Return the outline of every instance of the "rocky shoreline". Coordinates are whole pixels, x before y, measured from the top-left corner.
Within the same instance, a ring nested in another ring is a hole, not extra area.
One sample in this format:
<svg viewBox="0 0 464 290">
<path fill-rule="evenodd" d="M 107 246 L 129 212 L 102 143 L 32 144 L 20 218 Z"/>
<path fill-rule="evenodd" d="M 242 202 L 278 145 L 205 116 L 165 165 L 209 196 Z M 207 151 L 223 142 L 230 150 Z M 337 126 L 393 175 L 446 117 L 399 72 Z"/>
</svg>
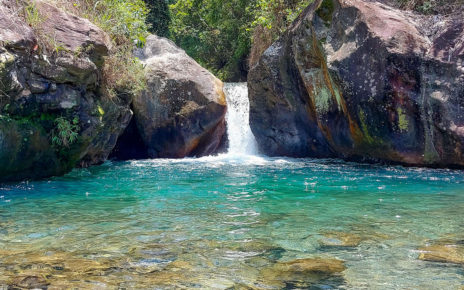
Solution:
<svg viewBox="0 0 464 290">
<path fill-rule="evenodd" d="M 250 123 L 262 152 L 271 156 L 342 158 L 347 160 L 396 163 L 412 166 L 447 167 L 464 167 L 464 117 L 463 113 L 464 105 L 464 23 L 461 11 L 452 15 L 426 16 L 396 9 L 379 1 L 319 0 L 310 5 L 291 26 L 283 36 L 264 52 L 259 61 L 250 71 L 248 82 L 251 106 Z"/>
<path fill-rule="evenodd" d="M 269 156 L 336 158 L 365 162 L 381 162 L 414 166 L 464 168 L 464 22 L 460 11 L 450 15 L 426 16 L 397 9 L 381 1 L 317 0 L 307 7 L 283 35 L 265 51 L 248 76 L 250 103 L 250 123 L 261 152 Z M 55 7 L 46 1 L 34 0 L 31 4 L 41 18 L 33 28 L 19 12 L 18 1 L 0 0 L 0 182 L 42 178 L 64 174 L 74 168 L 100 164 L 109 158 L 123 159 L 199 157 L 224 152 L 227 145 L 225 116 L 227 109 L 222 82 L 197 63 L 171 41 L 154 35 L 148 37 L 144 47 L 135 51 L 140 63 L 129 64 L 139 68 L 146 80 L 144 87 L 137 90 L 120 85 L 117 78 L 106 84 L 106 68 L 116 71 L 128 63 L 108 63 L 108 59 L 117 52 L 116 45 L 104 31 L 87 20 Z M 114 87 L 112 95 L 105 92 L 108 86 Z"/>
<path fill-rule="evenodd" d="M 89 21 L 61 10 L 44 1 L 32 1 L 33 8 L 41 18 L 35 30 L 15 11 L 22 11 L 14 1 L 1 0 L 0 8 L 0 181 L 9 181 L 42 178 L 63 174 L 75 167 L 85 167 L 104 162 L 110 155 L 124 159 L 142 158 L 200 156 L 218 153 L 225 145 L 225 114 L 227 109 L 221 82 L 170 41 L 156 36 L 149 36 L 143 50 L 139 52 L 147 82 L 145 90 L 136 93 L 124 87 L 116 88 L 114 95 L 105 94 L 103 80 L 105 76 L 103 69 L 107 57 L 116 52 L 114 45 L 107 34 Z M 53 38 L 52 49 L 46 52 L 44 42 L 50 45 L 49 38 Z M 122 142 L 128 138 L 139 142 Z M 114 64 L 113 70 L 121 69 L 116 66 L 126 64 Z"/>
</svg>

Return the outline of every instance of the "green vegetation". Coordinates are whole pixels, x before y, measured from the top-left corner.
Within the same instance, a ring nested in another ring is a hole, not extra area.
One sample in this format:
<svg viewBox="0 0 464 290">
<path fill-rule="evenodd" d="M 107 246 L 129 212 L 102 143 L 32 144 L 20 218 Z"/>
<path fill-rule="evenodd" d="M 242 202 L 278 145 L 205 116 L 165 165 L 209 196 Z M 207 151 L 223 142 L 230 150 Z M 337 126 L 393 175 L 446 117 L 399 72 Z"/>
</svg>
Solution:
<svg viewBox="0 0 464 290">
<path fill-rule="evenodd" d="M 59 6 L 77 15 L 88 19 L 108 33 L 117 46 L 131 42 L 135 42 L 140 45 L 144 44 L 148 28 L 146 21 L 148 11 L 143 0 L 90 0 L 74 1 L 60 0 Z"/>
<path fill-rule="evenodd" d="M 409 127 L 409 123 L 405 111 L 400 107 L 397 108 L 398 122 L 398 127 L 401 132 L 407 131 Z"/>
<path fill-rule="evenodd" d="M 142 66 L 138 59 L 133 55 L 134 43 L 138 46 L 143 46 L 146 40 L 148 33 L 149 24 L 147 24 L 147 18 L 148 12 L 144 0 L 88 0 L 76 1 L 58 0 L 57 5 L 63 9 L 84 18 L 88 19 L 103 30 L 108 33 L 114 45 L 113 50 L 106 59 L 102 71 L 102 92 L 104 96 L 112 98 L 120 94 L 131 95 L 137 95 L 146 85 Z M 56 55 L 59 53 L 70 53 L 61 47 L 58 42 L 53 39 L 50 42 L 52 51 Z M 91 47 L 85 47 L 73 52 L 76 57 L 84 55 L 92 49 Z"/>
<path fill-rule="evenodd" d="M 316 12 L 319 17 L 324 21 L 326 26 L 329 26 L 332 20 L 332 16 L 335 9 L 334 4 L 332 0 L 326 0 L 322 2 L 320 7 L 319 8 Z"/>
<path fill-rule="evenodd" d="M 149 31 L 159 36 L 169 37 L 170 33 L 169 32 L 169 28 L 171 21 L 171 14 L 169 8 L 169 3 L 165 0 L 145 0 L 146 5 L 149 12 L 147 16 L 147 22 L 149 26 Z"/>
<path fill-rule="evenodd" d="M 130 66 L 123 72 L 118 73 L 118 78 L 105 80 L 107 89 L 113 87 L 109 93 L 112 97 L 119 89 L 114 89 L 114 83 L 126 88 L 131 87 L 132 92 L 138 92 L 142 81 L 133 77 L 142 77 L 138 65 L 132 65 L 135 59 L 132 55 L 133 44 L 143 45 L 149 32 L 172 39 L 192 57 L 223 80 L 245 80 L 249 64 L 257 60 L 261 54 L 286 28 L 311 1 L 297 0 L 168 0 L 85 0 L 79 1 L 55 0 L 56 5 L 63 9 L 77 15 L 88 19 L 108 33 L 115 44 L 115 50 L 109 58 L 116 58 L 115 54 L 132 60 L 118 58 L 106 60 L 110 63 L 126 63 Z M 43 35 L 39 46 L 43 53 L 56 55 L 69 53 L 57 40 Z M 24 17 L 29 24 L 40 32 L 41 16 L 34 4 L 30 4 L 24 8 Z M 110 77 L 117 75 L 112 71 L 103 74 Z M 135 81 L 136 85 L 128 84 Z"/>
<path fill-rule="evenodd" d="M 14 122 L 19 125 L 33 126 L 36 128 L 40 128 L 45 132 L 51 132 L 47 134 L 53 147 L 58 151 L 65 153 L 64 149 L 68 148 L 78 140 L 80 128 L 78 116 L 73 117 L 71 121 L 69 121 L 69 117 L 60 116 L 55 114 L 34 112 L 29 115 L 17 115 L 9 113 L 10 108 L 10 104 L 6 104 L 0 114 L 0 119 L 9 122 Z"/>
<path fill-rule="evenodd" d="M 30 26 L 34 28 L 38 26 L 42 21 L 43 19 L 40 14 L 34 2 L 30 2 L 29 4 L 24 7 L 23 12 L 26 23 Z"/>
<path fill-rule="evenodd" d="M 131 45 L 121 47 L 106 59 L 103 69 L 102 89 L 104 94 L 113 99 L 115 96 L 128 95 L 132 96 L 137 95 L 146 88 L 146 81 L 143 66 L 137 58 L 133 57 L 132 52 Z"/>
<path fill-rule="evenodd" d="M 313 0 L 259 0 L 254 7 L 254 19 L 251 24 L 252 36 L 252 46 L 249 58 L 249 64 L 252 65 L 256 63 L 263 52 L 285 31 L 290 23 L 294 21 L 304 8 L 308 6 Z"/>
<path fill-rule="evenodd" d="M 172 18 L 171 29 L 171 33 L 172 39 L 192 57 L 219 77 L 223 79 L 238 79 L 245 73 L 246 69 L 247 56 L 251 46 L 251 41 L 249 28 L 253 17 L 253 12 L 250 8 L 253 2 L 250 0 L 232 0 L 228 1 L 214 0 L 179 0 L 170 6 Z"/>
<path fill-rule="evenodd" d="M 234 80 L 245 79 L 247 73 L 249 58 L 253 62 L 286 28 L 290 22 L 294 20 L 304 7 L 308 5 L 308 1 L 296 0 L 232 0 L 228 1 L 216 0 L 178 0 L 170 6 L 172 21 L 170 28 L 171 38 L 191 56 L 223 80 Z"/>
<path fill-rule="evenodd" d="M 71 122 L 63 117 L 57 117 L 54 122 L 56 126 L 52 133 L 52 145 L 53 145 L 59 148 L 64 147 L 68 147 L 77 141 L 80 128 L 79 125 L 79 118 L 75 116 Z"/>
<path fill-rule="evenodd" d="M 359 107 L 359 115 L 358 115 L 361 126 L 362 131 L 364 136 L 364 140 L 369 144 L 374 144 L 375 140 L 374 139 L 369 132 L 367 117 L 364 111 Z"/>
</svg>

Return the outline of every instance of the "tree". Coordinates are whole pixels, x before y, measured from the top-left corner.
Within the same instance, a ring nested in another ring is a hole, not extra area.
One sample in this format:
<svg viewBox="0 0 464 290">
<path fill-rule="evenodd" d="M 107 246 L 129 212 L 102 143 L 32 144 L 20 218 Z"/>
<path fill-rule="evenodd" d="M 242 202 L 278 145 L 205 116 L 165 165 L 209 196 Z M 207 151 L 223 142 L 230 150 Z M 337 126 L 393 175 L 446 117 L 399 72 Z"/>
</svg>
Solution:
<svg viewBox="0 0 464 290">
<path fill-rule="evenodd" d="M 169 0 L 144 0 L 149 11 L 147 17 L 147 22 L 150 26 L 149 31 L 159 36 L 169 37 L 169 27 L 171 23 L 171 16 L 169 8 Z"/>
<path fill-rule="evenodd" d="M 253 31 L 262 30 L 266 35 L 266 41 L 262 41 L 260 33 L 255 33 L 256 43 L 262 46 L 258 49 L 254 49 L 255 55 L 261 53 L 279 35 L 304 7 L 309 4 L 311 0 L 230 0 L 226 1 L 220 0 L 178 0 L 170 6 L 172 18 L 171 31 L 171 38 L 191 56 L 223 80 L 230 81 L 246 80 L 248 68 L 248 61 L 252 44 Z"/>
<path fill-rule="evenodd" d="M 185 49 L 187 53 L 222 79 L 227 80 L 244 80 L 246 77 L 246 61 L 251 44 L 250 39 L 249 25 L 253 19 L 253 15 L 249 9 L 250 5 L 253 0 L 232 0 L 228 1 L 216 0 L 179 0 L 170 6 L 172 15 L 171 36 L 178 45 Z"/>
</svg>

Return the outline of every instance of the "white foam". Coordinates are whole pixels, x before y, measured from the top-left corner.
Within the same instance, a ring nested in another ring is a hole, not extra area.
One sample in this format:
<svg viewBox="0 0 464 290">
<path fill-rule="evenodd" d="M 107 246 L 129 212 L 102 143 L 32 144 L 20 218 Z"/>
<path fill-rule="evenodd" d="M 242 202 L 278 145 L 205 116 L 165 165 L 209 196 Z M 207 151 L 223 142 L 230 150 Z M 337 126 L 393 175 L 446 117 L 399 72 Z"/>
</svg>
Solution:
<svg viewBox="0 0 464 290">
<path fill-rule="evenodd" d="M 225 83 L 224 90 L 228 106 L 228 109 L 226 117 L 229 144 L 228 155 L 236 156 L 234 158 L 242 158 L 251 155 L 258 155 L 258 152 L 256 140 L 251 130 L 249 122 L 249 113 L 250 105 L 248 97 L 248 89 L 246 83 Z"/>
</svg>

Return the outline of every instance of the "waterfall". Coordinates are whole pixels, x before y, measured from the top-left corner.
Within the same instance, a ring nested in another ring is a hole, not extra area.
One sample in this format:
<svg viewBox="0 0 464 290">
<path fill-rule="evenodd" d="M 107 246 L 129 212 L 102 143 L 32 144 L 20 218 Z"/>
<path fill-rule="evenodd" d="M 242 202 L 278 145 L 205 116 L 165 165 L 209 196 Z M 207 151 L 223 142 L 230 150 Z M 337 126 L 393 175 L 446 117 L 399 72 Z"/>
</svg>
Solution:
<svg viewBox="0 0 464 290">
<path fill-rule="evenodd" d="M 249 123 L 249 108 L 250 106 L 248 96 L 248 89 L 246 83 L 226 83 L 224 89 L 228 106 L 228 109 L 226 117 L 229 145 L 228 154 L 233 155 L 257 155 L 258 152 L 256 140 L 251 130 Z"/>
</svg>

